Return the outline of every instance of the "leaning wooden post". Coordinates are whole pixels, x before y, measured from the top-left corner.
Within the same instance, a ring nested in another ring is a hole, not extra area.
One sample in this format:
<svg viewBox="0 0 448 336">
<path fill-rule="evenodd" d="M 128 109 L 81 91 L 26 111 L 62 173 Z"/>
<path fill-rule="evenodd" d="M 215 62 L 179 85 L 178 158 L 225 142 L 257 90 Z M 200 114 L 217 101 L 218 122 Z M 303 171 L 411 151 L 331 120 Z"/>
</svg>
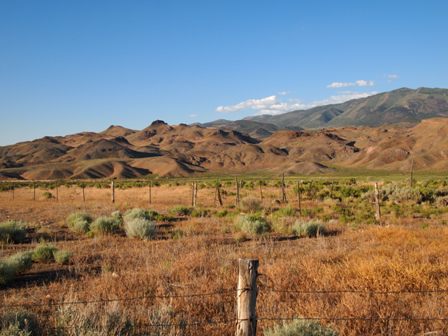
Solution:
<svg viewBox="0 0 448 336">
<path fill-rule="evenodd" d="M 33 201 L 37 200 L 36 199 L 36 186 L 34 182 L 33 183 Z"/>
<path fill-rule="evenodd" d="M 149 204 L 152 204 L 152 182 L 151 180 L 148 186 L 148 198 Z"/>
<path fill-rule="evenodd" d="M 381 216 L 380 199 L 378 183 L 376 181 L 375 184 L 375 190 L 374 194 L 375 198 L 375 218 L 377 222 L 381 224 L 381 220 L 382 220 Z"/>
<path fill-rule="evenodd" d="M 414 176 L 413 178 L 414 172 L 414 160 L 412 157 L 411 162 L 410 178 L 409 182 L 410 186 L 410 188 L 413 188 L 414 180 Z"/>
<path fill-rule="evenodd" d="M 219 205 L 220 206 L 222 207 L 223 206 L 222 195 L 221 197 L 220 183 L 218 180 L 216 183 L 216 199 Z"/>
<path fill-rule="evenodd" d="M 258 292 L 257 285 L 257 281 L 259 261 L 256 259 L 239 259 L 239 272 L 237 292 L 237 326 L 235 336 L 255 336 L 257 327 L 256 302 Z"/>
<path fill-rule="evenodd" d="M 283 172 L 282 176 L 281 185 L 281 199 L 282 203 L 287 203 L 287 200 L 285 188 L 286 184 L 285 186 L 285 176 Z"/>
<path fill-rule="evenodd" d="M 236 179 L 235 177 L 236 187 L 236 207 L 239 207 L 240 201 L 240 182 L 237 177 Z"/>
</svg>

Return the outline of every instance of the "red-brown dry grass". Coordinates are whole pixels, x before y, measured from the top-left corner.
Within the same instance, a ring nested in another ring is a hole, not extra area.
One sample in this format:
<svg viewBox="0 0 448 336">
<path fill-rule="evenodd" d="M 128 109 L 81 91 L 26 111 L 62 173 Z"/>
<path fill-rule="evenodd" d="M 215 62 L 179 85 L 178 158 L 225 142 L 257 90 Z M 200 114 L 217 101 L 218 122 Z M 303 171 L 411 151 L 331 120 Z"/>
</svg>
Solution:
<svg viewBox="0 0 448 336">
<path fill-rule="evenodd" d="M 144 325 L 161 323 L 152 313 L 164 307 L 170 307 L 169 323 L 204 321 L 225 321 L 229 323 L 192 325 L 185 330 L 188 335 L 232 335 L 234 331 L 235 304 L 238 258 L 260 258 L 258 311 L 260 332 L 278 322 L 265 319 L 294 316 L 321 317 L 321 322 L 339 331 L 341 335 L 415 335 L 433 331 L 443 334 L 448 333 L 445 320 L 418 320 L 425 317 L 448 318 L 448 303 L 445 299 L 447 293 L 413 293 L 420 290 L 448 289 L 448 228 L 433 224 L 423 230 L 419 225 L 382 227 L 366 226 L 356 229 L 343 229 L 340 235 L 313 239 L 273 240 L 269 236 L 240 243 L 233 238 L 231 219 L 209 218 L 195 218 L 173 223 L 162 228 L 165 238 L 177 228 L 187 233 L 183 238 L 143 241 L 117 236 L 94 238 L 72 234 L 63 224 L 68 213 L 82 208 L 94 215 L 107 214 L 116 209 L 148 206 L 144 189 L 118 190 L 116 205 L 110 203 L 108 190 L 86 190 L 87 203 L 80 201 L 78 192 L 74 188 L 60 192 L 60 200 L 23 200 L 30 190 L 16 190 L 15 200 L 11 202 L 9 193 L 0 193 L 0 219 L 13 218 L 28 221 L 38 231 L 32 234 L 37 238 L 41 232 L 46 233 L 56 246 L 74 252 L 72 264 L 67 266 L 39 264 L 34 266 L 31 272 L 20 277 L 9 287 L 0 290 L 1 305 L 24 304 L 38 313 L 47 328 L 53 327 L 60 308 L 48 304 L 62 301 L 135 298 L 147 296 L 162 296 L 222 292 L 224 294 L 195 297 L 153 298 L 72 306 L 78 315 L 100 313 L 112 309 L 119 311 L 120 315 L 142 324 L 141 328 L 155 328 Z M 163 212 L 174 204 L 189 204 L 189 187 L 185 186 L 173 188 L 163 187 L 155 190 L 153 208 Z M 0 254 L 6 256 L 18 250 L 31 249 L 36 243 L 3 246 Z M 203 202 L 211 206 L 213 202 L 213 190 L 202 192 Z M 370 292 L 396 291 L 401 293 L 370 293 Z M 325 290 L 350 292 L 320 293 Z M 352 319 L 358 317 L 374 318 L 370 320 Z M 32 305 L 44 303 L 39 308 Z"/>
</svg>

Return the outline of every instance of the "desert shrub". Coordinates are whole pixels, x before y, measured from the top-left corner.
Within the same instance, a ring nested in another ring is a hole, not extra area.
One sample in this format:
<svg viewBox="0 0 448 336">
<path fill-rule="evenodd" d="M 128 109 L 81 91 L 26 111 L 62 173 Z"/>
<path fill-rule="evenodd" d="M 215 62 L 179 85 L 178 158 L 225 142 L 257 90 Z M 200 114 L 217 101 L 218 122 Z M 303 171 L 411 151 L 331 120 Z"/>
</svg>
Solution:
<svg viewBox="0 0 448 336">
<path fill-rule="evenodd" d="M 114 216 L 102 216 L 100 217 L 99 217 L 91 224 L 90 229 L 94 236 L 95 235 L 105 235 L 117 233 L 119 231 L 121 224 L 121 220 L 118 218 Z"/>
<path fill-rule="evenodd" d="M 229 213 L 230 212 L 226 209 L 222 209 L 224 210 L 218 210 L 216 213 L 216 217 L 221 218 L 226 217 Z"/>
<path fill-rule="evenodd" d="M 315 221 L 303 221 L 299 220 L 294 223 L 294 224 L 292 228 L 293 233 L 297 236 L 302 237 L 317 237 L 322 235 L 326 235 L 328 233 L 326 228 L 325 225 L 319 222 Z"/>
<path fill-rule="evenodd" d="M 8 283 L 14 279 L 17 275 L 29 269 L 32 265 L 32 260 L 30 252 L 22 252 L 13 255 L 8 258 L 4 260 L 0 261 L 0 285 L 4 285 Z"/>
<path fill-rule="evenodd" d="M 51 192 L 47 191 L 46 190 L 43 194 L 43 197 L 46 199 L 50 199 L 54 198 L 54 196 Z"/>
<path fill-rule="evenodd" d="M 276 211 L 272 214 L 274 218 L 275 217 L 279 218 L 282 217 L 292 217 L 296 215 L 296 209 L 290 206 L 286 206 L 288 207 L 281 208 Z"/>
<path fill-rule="evenodd" d="M 32 253 L 32 260 L 36 262 L 49 263 L 55 261 L 54 254 L 57 250 L 57 248 L 53 246 L 46 243 L 41 243 L 36 247 Z"/>
<path fill-rule="evenodd" d="M 191 214 L 192 210 L 192 208 L 184 206 L 176 206 L 172 208 L 169 210 L 170 214 L 178 216 L 188 216 Z"/>
<path fill-rule="evenodd" d="M 211 212 L 209 209 L 199 208 L 193 208 L 191 212 L 191 217 L 198 218 L 209 217 L 211 216 Z"/>
<path fill-rule="evenodd" d="M 249 197 L 244 197 L 241 201 L 241 207 L 240 205 L 241 210 L 245 211 L 246 212 L 256 212 L 261 210 L 262 209 L 262 205 L 261 201 L 257 198 L 247 196 Z"/>
<path fill-rule="evenodd" d="M 19 243 L 24 241 L 26 237 L 26 225 L 24 222 L 12 220 L 8 220 L 0 223 L 0 241 L 7 243 Z"/>
<path fill-rule="evenodd" d="M 153 220 L 157 220 L 160 215 L 159 214 L 159 213 L 153 210 L 148 210 L 137 208 L 127 210 L 123 217 L 124 222 L 130 221 L 136 219 L 144 219 L 152 221 Z"/>
<path fill-rule="evenodd" d="M 113 302 L 106 304 L 93 303 L 81 306 L 68 304 L 60 306 L 56 314 L 56 335 L 79 336 L 94 336 L 125 335 L 133 335 L 137 333 L 132 332 L 132 324 L 126 312 L 118 303 Z M 76 300 L 76 296 L 72 296 L 71 300 Z"/>
<path fill-rule="evenodd" d="M 124 228 L 127 236 L 132 237 L 144 239 L 149 239 L 153 237 L 155 233 L 156 227 L 154 222 L 144 218 L 133 218 L 135 219 L 125 221 Z"/>
<path fill-rule="evenodd" d="M 290 323 L 284 323 L 283 325 L 279 325 L 265 331 L 264 334 L 266 336 L 336 336 L 339 334 L 332 329 L 324 326 L 317 321 L 301 320 L 297 320 Z"/>
<path fill-rule="evenodd" d="M 53 254 L 55 262 L 61 265 L 67 265 L 70 261 L 72 254 L 71 252 L 64 250 L 57 250 L 56 252 L 55 250 Z"/>
<path fill-rule="evenodd" d="M 267 220 L 267 219 L 259 215 L 254 214 L 248 215 L 242 215 L 236 217 L 236 225 L 237 229 L 247 233 L 256 234 L 262 234 L 271 231 L 271 224 Z"/>
<path fill-rule="evenodd" d="M 76 232 L 82 233 L 86 233 L 90 230 L 90 226 L 92 222 L 92 218 L 89 214 L 82 212 L 74 212 L 76 213 L 71 213 L 67 218 L 66 220 L 68 227 L 72 230 Z"/>
<path fill-rule="evenodd" d="M 0 336 L 28 336 L 39 335 L 41 331 L 37 318 L 33 313 L 23 310 L 13 312 L 8 312 L 0 316 Z"/>
<path fill-rule="evenodd" d="M 436 205 L 440 207 L 447 207 L 448 205 L 448 196 L 440 196 L 442 197 L 437 197 L 436 200 Z"/>
</svg>

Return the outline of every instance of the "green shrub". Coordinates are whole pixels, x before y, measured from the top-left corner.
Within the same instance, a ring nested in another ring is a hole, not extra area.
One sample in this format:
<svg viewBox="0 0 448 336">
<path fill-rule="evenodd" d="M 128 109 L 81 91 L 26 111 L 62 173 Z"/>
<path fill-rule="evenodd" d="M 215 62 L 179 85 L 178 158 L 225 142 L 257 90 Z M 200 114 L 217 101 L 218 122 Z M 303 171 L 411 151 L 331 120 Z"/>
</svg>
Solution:
<svg viewBox="0 0 448 336">
<path fill-rule="evenodd" d="M 271 227 L 270 223 L 263 217 L 259 215 L 252 214 L 250 215 L 241 215 L 236 218 L 236 227 L 240 230 L 247 233 L 256 234 L 262 234 L 270 231 Z"/>
<path fill-rule="evenodd" d="M 210 217 L 211 215 L 211 211 L 207 209 L 201 208 L 193 208 L 191 212 L 191 217 L 197 218 Z"/>
<path fill-rule="evenodd" d="M 144 239 L 150 239 L 154 236 L 156 229 L 155 223 L 154 222 L 144 218 L 133 218 L 135 219 L 125 221 L 124 228 L 127 236 L 132 237 Z"/>
<path fill-rule="evenodd" d="M 54 254 L 57 250 L 57 248 L 53 246 L 46 243 L 40 243 L 34 250 L 32 254 L 32 260 L 36 262 L 49 263 L 55 261 Z"/>
<path fill-rule="evenodd" d="M 20 243 L 24 241 L 26 237 L 26 225 L 24 222 L 12 220 L 8 220 L 0 223 L 0 241 L 7 243 Z"/>
<path fill-rule="evenodd" d="M 56 262 L 57 263 L 61 265 L 65 265 L 69 264 L 72 253 L 68 251 L 64 250 L 56 250 L 58 251 L 54 251 L 53 256 L 54 254 L 54 259 Z"/>
<path fill-rule="evenodd" d="M 169 212 L 170 214 L 178 216 L 188 216 L 191 214 L 192 210 L 192 208 L 184 206 L 176 206 L 172 208 L 171 208 Z"/>
<path fill-rule="evenodd" d="M 297 236 L 302 237 L 316 237 L 325 235 L 328 233 L 326 228 L 325 225 L 319 222 L 315 221 L 303 221 L 300 220 L 296 221 L 292 228 L 293 233 Z"/>
<path fill-rule="evenodd" d="M 229 213 L 229 211 L 225 209 L 221 210 L 218 210 L 216 213 L 216 217 L 221 218 L 226 217 Z"/>
<path fill-rule="evenodd" d="M 90 228 L 91 232 L 95 235 L 105 235 L 117 233 L 120 229 L 121 225 L 121 219 L 120 219 L 115 216 L 101 216 L 103 217 L 99 217 L 91 224 Z"/>
<path fill-rule="evenodd" d="M 4 285 L 8 283 L 14 279 L 17 275 L 31 268 L 32 264 L 31 252 L 22 252 L 13 255 L 8 258 L 4 260 L 0 261 L 0 285 Z"/>
<path fill-rule="evenodd" d="M 274 328 L 266 330 L 264 333 L 265 336 L 336 336 L 339 334 L 332 329 L 321 325 L 319 322 L 306 320 L 297 320 L 290 323 L 286 323 L 280 326 L 275 326 Z"/>
<path fill-rule="evenodd" d="M 159 213 L 153 210 L 148 210 L 137 208 L 127 210 L 123 217 L 124 222 L 130 221 L 136 219 L 144 219 L 152 221 L 152 220 L 156 220 L 160 217 Z"/>
<path fill-rule="evenodd" d="M 273 213 L 273 217 L 278 217 L 276 218 L 285 217 L 292 217 L 296 215 L 296 209 L 290 206 L 286 206 L 288 207 L 281 208 L 276 211 Z"/>
<path fill-rule="evenodd" d="M 250 213 L 256 212 L 262 210 L 262 205 L 261 201 L 257 198 L 247 196 L 249 197 L 244 197 L 241 201 L 241 207 L 240 205 L 241 210 L 242 210 L 246 212 L 252 212 Z"/>
<path fill-rule="evenodd" d="M 72 213 L 67 217 L 66 221 L 69 228 L 76 232 L 81 233 L 86 233 L 90 230 L 90 226 L 92 222 L 92 218 L 89 214 L 82 212 L 74 212 L 76 213 Z"/>
</svg>

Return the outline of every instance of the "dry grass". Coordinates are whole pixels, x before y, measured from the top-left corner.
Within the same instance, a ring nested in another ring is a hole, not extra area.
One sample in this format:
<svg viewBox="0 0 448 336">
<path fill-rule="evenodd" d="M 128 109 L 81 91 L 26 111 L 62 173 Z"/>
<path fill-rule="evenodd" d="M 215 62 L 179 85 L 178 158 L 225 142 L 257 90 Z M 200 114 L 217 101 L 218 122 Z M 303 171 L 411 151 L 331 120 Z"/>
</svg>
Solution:
<svg viewBox="0 0 448 336">
<path fill-rule="evenodd" d="M 128 320 L 139 325 L 140 330 L 151 328 L 143 324 L 155 324 L 234 319 L 237 260 L 242 257 L 260 258 L 260 291 L 258 305 L 258 317 L 280 317 L 301 316 L 331 318 L 363 316 L 377 318 L 448 317 L 448 303 L 445 299 L 446 294 L 432 293 L 371 294 L 367 293 L 287 293 L 281 291 L 357 290 L 368 291 L 397 291 L 448 288 L 448 228 L 438 224 L 445 215 L 429 220 L 406 218 L 397 225 L 386 227 L 359 225 L 355 230 L 334 223 L 341 233 L 335 236 L 297 239 L 275 233 L 267 237 L 244 240 L 234 239 L 232 217 L 191 218 L 171 223 L 158 223 L 158 234 L 153 241 L 136 240 L 117 235 L 105 237 L 89 238 L 84 235 L 71 233 L 65 225 L 67 215 L 75 211 L 86 211 L 95 217 L 109 214 L 113 211 L 148 206 L 144 189 L 118 190 L 116 205 L 109 203 L 108 190 L 86 190 L 88 202 L 76 201 L 76 189 L 59 190 L 60 200 L 23 200 L 28 190 L 16 190 L 16 201 L 10 202 L 8 192 L 0 193 L 0 221 L 10 218 L 27 221 L 35 231 L 30 233 L 32 240 L 31 244 L 3 245 L 0 253 L 1 257 L 33 248 L 41 236 L 46 235 L 56 247 L 73 253 L 69 265 L 35 264 L 30 272 L 20 277 L 9 287 L 0 290 L 2 305 L 45 303 L 43 307 L 30 307 L 47 326 L 57 326 L 70 308 L 72 321 L 85 320 L 87 316 L 97 313 L 98 325 L 111 324 L 110 319 L 119 314 L 115 328 L 122 328 Z M 443 321 L 383 320 L 329 320 L 320 321 L 339 331 L 341 335 L 376 335 L 385 334 L 416 335 L 434 330 L 446 335 L 448 329 Z M 189 204 L 187 186 L 173 189 L 166 187 L 154 188 L 152 209 L 165 213 L 176 204 Z M 93 303 L 85 305 L 69 305 L 64 309 L 47 305 L 54 302 L 167 295 L 216 292 L 230 290 L 227 294 L 198 297 L 155 298 L 109 303 Z M 234 335 L 234 322 L 227 324 L 208 324 L 184 328 L 187 335 Z M 213 206 L 213 190 L 199 190 L 200 206 Z M 265 190 L 265 205 L 270 206 L 278 193 L 278 189 Z M 259 321 L 260 330 L 273 326 L 273 321 Z M 310 208 L 321 203 L 305 201 L 304 206 Z M 171 238 L 176 230 L 184 232 L 175 239 Z M 227 207 L 234 201 L 229 195 L 225 200 Z M 175 335 L 174 328 L 166 328 Z"/>
</svg>

